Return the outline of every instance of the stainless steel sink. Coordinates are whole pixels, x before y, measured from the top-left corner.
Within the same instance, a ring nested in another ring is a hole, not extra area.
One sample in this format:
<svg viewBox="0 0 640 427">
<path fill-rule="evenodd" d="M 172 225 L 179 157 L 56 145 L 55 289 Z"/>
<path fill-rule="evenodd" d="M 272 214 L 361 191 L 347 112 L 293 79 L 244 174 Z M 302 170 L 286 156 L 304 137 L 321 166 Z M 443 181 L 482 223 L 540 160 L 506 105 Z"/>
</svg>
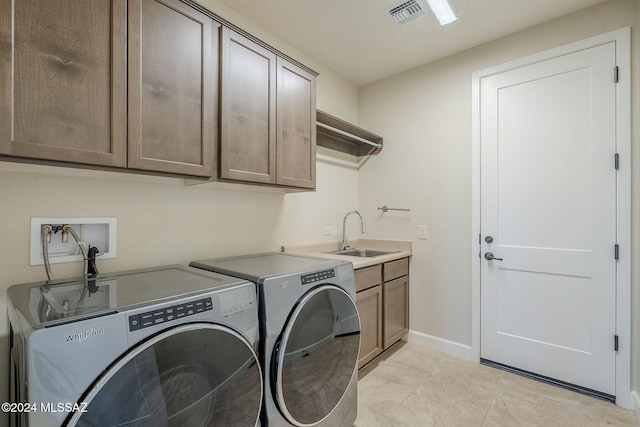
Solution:
<svg viewBox="0 0 640 427">
<path fill-rule="evenodd" d="M 399 251 L 384 251 L 374 250 L 362 248 L 349 248 L 351 249 L 332 251 L 325 252 L 323 253 L 348 256 L 363 257 L 373 257 L 390 254 L 394 253 Z"/>
</svg>

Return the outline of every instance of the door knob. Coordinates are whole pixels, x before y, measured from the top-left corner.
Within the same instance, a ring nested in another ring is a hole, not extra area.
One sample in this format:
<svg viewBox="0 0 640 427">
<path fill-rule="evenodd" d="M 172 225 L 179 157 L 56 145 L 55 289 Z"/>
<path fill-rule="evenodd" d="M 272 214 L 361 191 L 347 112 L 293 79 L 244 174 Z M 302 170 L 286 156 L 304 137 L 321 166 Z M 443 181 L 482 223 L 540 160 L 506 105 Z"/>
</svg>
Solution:
<svg viewBox="0 0 640 427">
<path fill-rule="evenodd" d="M 503 261 L 503 259 L 502 258 L 498 258 L 494 256 L 494 254 L 490 252 L 486 252 L 484 256 L 486 260 L 490 260 L 488 261 L 494 260 L 499 261 Z"/>
</svg>

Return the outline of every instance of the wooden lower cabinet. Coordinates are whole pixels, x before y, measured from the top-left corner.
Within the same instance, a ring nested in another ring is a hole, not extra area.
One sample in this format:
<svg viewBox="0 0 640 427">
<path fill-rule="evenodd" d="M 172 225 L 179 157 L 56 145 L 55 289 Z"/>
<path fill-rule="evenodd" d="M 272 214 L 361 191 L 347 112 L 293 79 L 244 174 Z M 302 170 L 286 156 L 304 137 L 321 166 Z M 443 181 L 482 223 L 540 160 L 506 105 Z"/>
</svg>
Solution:
<svg viewBox="0 0 640 427">
<path fill-rule="evenodd" d="M 382 285 L 378 285 L 368 289 L 357 293 L 357 298 L 356 305 L 359 313 L 361 325 L 361 333 L 360 350 L 358 362 L 358 368 L 360 368 L 373 359 L 382 352 L 382 322 L 383 298 Z"/>
<path fill-rule="evenodd" d="M 357 305 L 360 317 L 361 327 L 361 335 L 360 354 L 358 362 L 359 369 L 402 338 L 409 331 L 409 258 L 400 259 L 355 270 Z"/>
</svg>

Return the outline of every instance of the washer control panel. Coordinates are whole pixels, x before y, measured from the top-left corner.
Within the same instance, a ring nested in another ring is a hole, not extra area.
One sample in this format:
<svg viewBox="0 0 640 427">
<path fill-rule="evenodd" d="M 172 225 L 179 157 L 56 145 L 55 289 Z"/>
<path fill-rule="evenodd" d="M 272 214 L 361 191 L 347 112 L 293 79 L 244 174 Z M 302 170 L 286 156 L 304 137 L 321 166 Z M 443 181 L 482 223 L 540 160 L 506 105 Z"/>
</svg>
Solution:
<svg viewBox="0 0 640 427">
<path fill-rule="evenodd" d="M 313 273 L 305 274 L 300 276 L 302 285 L 306 285 L 320 281 L 327 280 L 335 277 L 335 272 L 334 268 L 329 270 L 326 270 Z"/>
<path fill-rule="evenodd" d="M 134 331 L 189 316 L 201 313 L 213 309 L 212 297 L 208 297 L 203 299 L 192 301 L 158 309 L 134 315 L 128 316 L 129 330 Z"/>
</svg>

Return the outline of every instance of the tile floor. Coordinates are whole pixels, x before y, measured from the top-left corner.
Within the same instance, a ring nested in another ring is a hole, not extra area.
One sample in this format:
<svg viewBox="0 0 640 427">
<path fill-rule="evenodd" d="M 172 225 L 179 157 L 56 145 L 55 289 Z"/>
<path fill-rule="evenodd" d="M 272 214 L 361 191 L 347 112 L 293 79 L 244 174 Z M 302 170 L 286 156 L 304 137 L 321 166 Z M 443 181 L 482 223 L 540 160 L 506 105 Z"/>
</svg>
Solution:
<svg viewBox="0 0 640 427">
<path fill-rule="evenodd" d="M 391 354 L 360 371 L 357 427 L 369 427 L 406 426 L 410 427 L 437 426 L 463 427 L 468 426 L 635 426 L 639 425 L 634 412 L 603 401 L 552 386 L 411 344 L 402 343 L 390 350 Z"/>
</svg>

